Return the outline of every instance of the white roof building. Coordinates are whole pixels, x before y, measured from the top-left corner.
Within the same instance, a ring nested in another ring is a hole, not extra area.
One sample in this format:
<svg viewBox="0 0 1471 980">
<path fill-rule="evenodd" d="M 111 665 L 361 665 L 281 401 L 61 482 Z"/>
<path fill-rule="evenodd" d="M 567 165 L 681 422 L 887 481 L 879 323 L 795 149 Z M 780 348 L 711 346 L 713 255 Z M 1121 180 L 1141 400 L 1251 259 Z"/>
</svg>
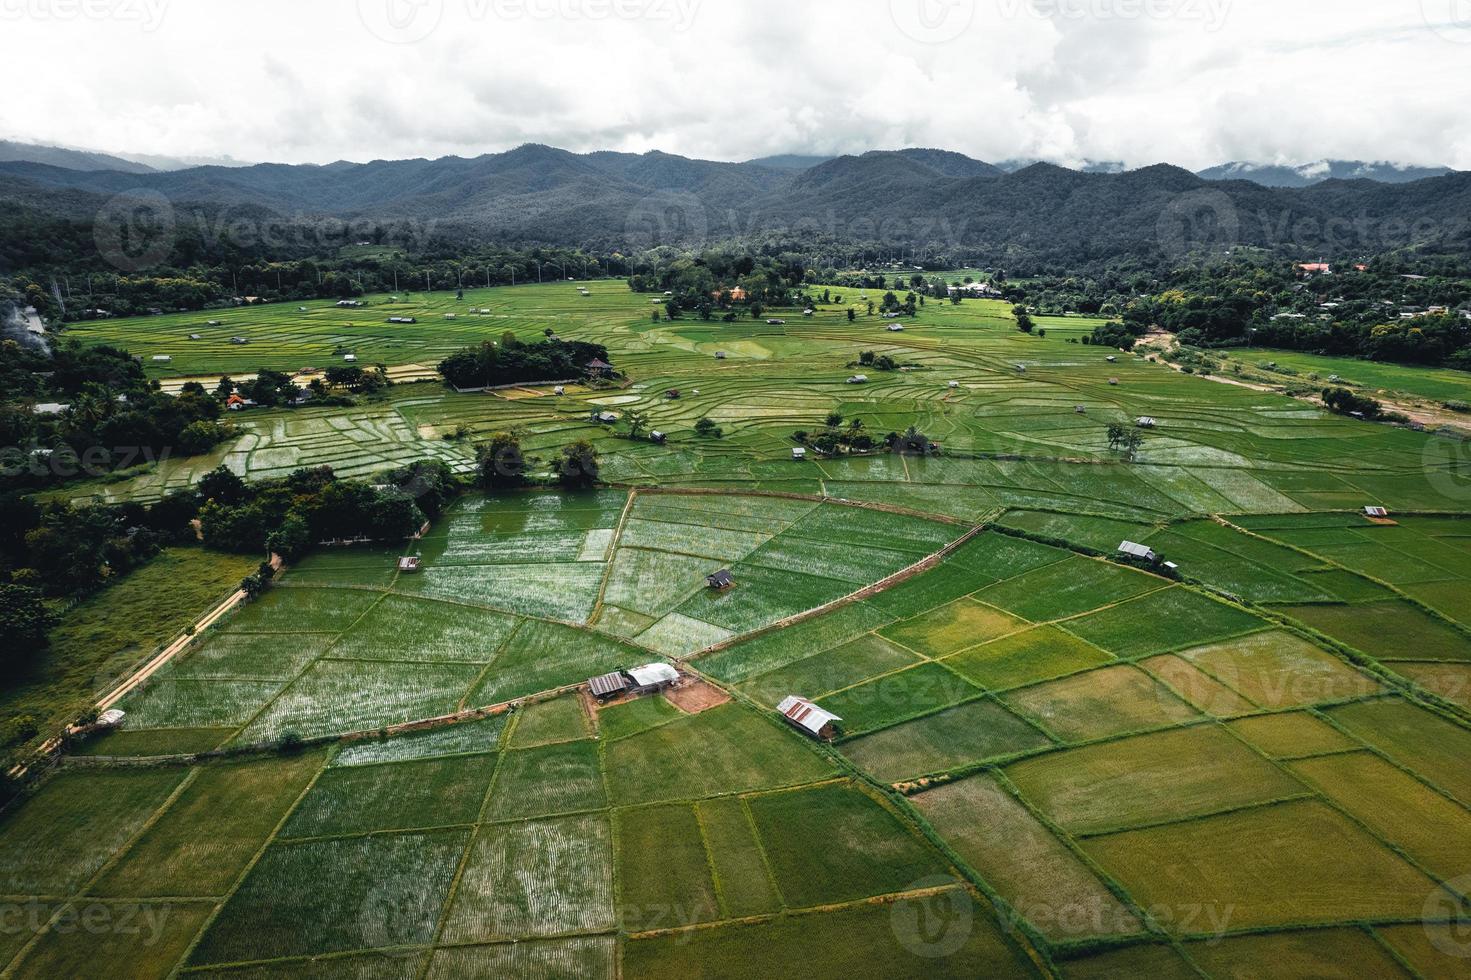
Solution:
<svg viewBox="0 0 1471 980">
<path fill-rule="evenodd" d="M 1363 509 L 1366 516 L 1372 518 L 1386 518 L 1388 515 L 1388 510 L 1381 506 L 1368 506 Z"/>
<path fill-rule="evenodd" d="M 1122 554 L 1148 561 L 1154 561 L 1157 557 L 1155 551 L 1144 545 L 1129 541 L 1123 541 L 1117 550 Z"/>
<path fill-rule="evenodd" d="M 626 672 L 638 688 L 655 688 L 676 683 L 679 679 L 679 673 L 674 667 L 666 663 L 656 663 L 631 669 Z"/>
<path fill-rule="evenodd" d="M 106 727 L 115 727 L 121 724 L 126 717 L 126 712 L 114 708 L 106 711 L 99 715 L 97 721 L 98 725 Z"/>
<path fill-rule="evenodd" d="M 843 721 L 840 717 L 819 707 L 806 699 L 795 696 L 788 696 L 778 706 L 778 711 L 794 726 L 817 738 L 826 737 L 825 732 L 832 723 Z"/>
<path fill-rule="evenodd" d="M 1137 426 L 1141 428 L 1153 428 L 1157 426 L 1157 420 L 1152 417 L 1145 416 L 1137 419 L 1136 422 Z"/>
</svg>

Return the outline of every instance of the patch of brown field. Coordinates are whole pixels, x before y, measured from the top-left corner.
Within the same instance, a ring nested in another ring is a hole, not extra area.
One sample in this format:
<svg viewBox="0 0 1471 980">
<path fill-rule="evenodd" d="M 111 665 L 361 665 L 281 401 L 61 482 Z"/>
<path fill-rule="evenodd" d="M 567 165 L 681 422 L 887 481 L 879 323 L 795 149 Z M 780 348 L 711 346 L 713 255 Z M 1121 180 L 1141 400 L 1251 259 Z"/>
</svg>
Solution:
<svg viewBox="0 0 1471 980">
<path fill-rule="evenodd" d="M 696 679 L 688 679 L 676 687 L 665 692 L 665 698 L 686 714 L 698 714 L 729 702 L 732 698 L 726 692 L 705 681 Z"/>
</svg>

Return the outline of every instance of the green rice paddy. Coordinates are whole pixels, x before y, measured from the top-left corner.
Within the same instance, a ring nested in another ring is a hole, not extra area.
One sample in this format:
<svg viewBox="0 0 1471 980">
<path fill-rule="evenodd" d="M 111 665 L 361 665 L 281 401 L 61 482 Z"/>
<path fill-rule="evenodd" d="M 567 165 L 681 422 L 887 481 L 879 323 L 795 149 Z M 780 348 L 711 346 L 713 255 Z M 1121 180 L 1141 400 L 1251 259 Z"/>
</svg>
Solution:
<svg viewBox="0 0 1471 980">
<path fill-rule="evenodd" d="M 406 371 L 503 331 L 604 342 L 626 386 L 457 395 L 434 383 L 404 384 L 352 408 L 241 412 L 238 437 L 209 457 L 174 460 L 68 496 L 150 500 L 223 463 L 254 479 L 322 463 L 360 477 L 430 454 L 469 471 L 475 438 L 514 427 L 533 457 L 588 437 L 601 452 L 606 490 L 465 496 L 420 539 L 400 547 L 323 550 L 285 572 L 269 594 L 225 618 L 126 701 L 123 730 L 76 746 L 63 768 L 0 817 L 0 900 L 38 910 L 25 929 L 0 933 L 6 976 L 70 976 L 104 962 L 127 975 L 200 977 L 785 976 L 992 976 L 1455 975 L 1471 818 L 1471 495 L 1459 446 L 1426 434 L 1328 416 L 1302 403 L 1070 343 L 1083 321 L 1049 321 L 1047 338 L 1017 334 L 1002 303 L 926 307 L 901 336 L 834 306 L 780 325 L 650 320 L 648 298 L 600 281 L 584 299 L 572 283 L 371 301 L 364 309 L 254 307 L 217 314 L 89 323 L 76 334 L 174 358 L 169 370 L 200 377 L 331 365 L 347 352 Z M 945 446 L 940 457 L 791 458 L 793 430 L 817 430 L 834 410 L 880 434 L 916 425 Z M 576 689 L 594 674 L 668 661 L 716 695 L 708 708 L 682 690 L 598 708 Z M 71 915 L 126 906 L 170 912 L 152 933 L 69 932 Z M 832 744 L 815 744 L 774 712 L 792 694 L 841 715 Z M 648 412 L 669 443 L 635 442 L 588 420 L 591 409 Z M 1106 426 L 1147 414 L 1159 420 L 1133 463 L 1108 451 Z M 1110 561 L 1122 539 L 1144 542 L 1180 567 L 1174 579 Z M 891 354 L 914 369 L 845 384 L 859 350 Z M 86 610 L 106 630 L 140 602 L 124 582 Z M 1396 368 L 1395 389 L 1426 395 L 1456 381 Z M 712 593 L 705 577 L 725 568 L 736 586 Z M 703 416 L 725 428 L 720 440 L 693 435 Z M 1368 503 L 1389 507 L 1393 525 L 1359 516 Z M 402 553 L 423 559 L 417 575 L 396 570 Z"/>
</svg>

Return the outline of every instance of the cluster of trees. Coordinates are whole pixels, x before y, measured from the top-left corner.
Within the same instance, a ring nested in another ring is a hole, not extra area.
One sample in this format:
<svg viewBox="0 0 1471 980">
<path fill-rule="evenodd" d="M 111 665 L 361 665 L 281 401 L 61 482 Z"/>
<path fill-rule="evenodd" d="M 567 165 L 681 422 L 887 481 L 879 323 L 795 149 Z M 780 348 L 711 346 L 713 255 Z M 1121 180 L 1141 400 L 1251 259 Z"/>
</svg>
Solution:
<svg viewBox="0 0 1471 980">
<path fill-rule="evenodd" d="M 224 466 L 206 475 L 195 488 L 200 534 L 206 546 L 237 553 L 277 553 L 290 562 L 299 559 L 320 541 L 361 539 L 391 541 L 409 538 L 428 520 L 432 520 L 461 488 L 447 464 L 437 460 L 424 460 L 385 474 L 374 484 L 338 478 L 328 466 L 298 470 L 283 479 L 247 484 Z"/>
<path fill-rule="evenodd" d="M 554 337 L 530 344 L 520 342 L 509 330 L 498 343 L 488 341 L 475 348 L 469 348 L 451 355 L 438 365 L 438 370 L 448 383 L 458 388 L 478 388 L 520 383 L 573 379 L 585 375 L 589 362 L 608 359 L 608 350 L 602 345 L 558 339 Z"/>
<path fill-rule="evenodd" d="M 99 261 L 89 222 L 85 239 L 76 243 L 58 242 L 51 248 L 26 248 L 23 243 L 8 243 L 23 252 L 5 263 L 5 243 L 0 243 L 0 267 L 48 270 L 13 277 L 13 288 L 48 319 L 60 322 L 97 318 L 99 310 L 110 316 L 144 315 L 153 310 L 176 312 L 228 307 L 247 295 L 266 302 L 353 298 L 372 293 L 427 288 L 438 291 L 529 283 L 573 276 L 599 279 L 629 265 L 616 254 L 594 254 L 577 248 L 541 247 L 519 249 L 447 240 L 415 242 L 412 250 L 395 246 L 391 227 L 363 228 L 364 247 L 338 248 L 319 241 L 241 244 L 222 239 L 211 244 L 193 242 L 182 228 L 181 246 L 165 263 L 144 273 L 123 274 Z"/>
<path fill-rule="evenodd" d="M 487 491 L 519 489 L 532 483 L 530 470 L 539 460 L 527 458 L 522 449 L 519 435 L 510 431 L 495 432 L 489 442 L 479 447 L 477 454 L 478 484 Z M 562 448 L 552 463 L 553 477 L 558 484 L 567 489 L 585 489 L 596 485 L 600 478 L 600 464 L 595 447 L 588 440 L 578 440 Z"/>
<path fill-rule="evenodd" d="M 1151 328 L 1176 333 L 1183 344 L 1200 347 L 1255 345 L 1404 363 L 1471 368 L 1471 261 L 1446 257 L 1383 256 L 1364 261 L 1330 262 L 1332 274 L 1307 273 L 1295 262 L 1248 257 L 1230 262 L 1183 266 L 1163 273 L 1137 269 L 1091 276 L 1048 277 L 1007 285 L 1007 297 L 1019 297 L 1038 312 L 1076 312 L 1115 320 L 1094 332 L 1091 342 L 1128 349 Z"/>
<path fill-rule="evenodd" d="M 867 453 L 875 448 L 876 442 L 860 417 L 848 420 L 839 413 L 833 412 L 826 417 L 823 429 L 816 432 L 800 430 L 793 434 L 793 439 L 800 444 L 826 455 L 837 455 L 847 453 Z"/>
<path fill-rule="evenodd" d="M 804 256 L 796 252 L 783 251 L 768 253 L 723 247 L 691 254 L 668 248 L 660 249 L 643 257 L 642 267 L 629 276 L 629 285 L 637 293 L 672 293 L 673 313 L 714 308 L 730 309 L 733 291 L 740 288 L 747 297 L 742 302 L 755 306 L 793 306 L 797 292 L 808 279 L 808 268 Z"/>
<path fill-rule="evenodd" d="M 1383 410 L 1381 403 L 1369 397 L 1360 395 L 1346 388 L 1335 387 L 1324 390 L 1322 394 L 1323 402 L 1329 410 L 1339 414 L 1355 416 L 1371 420 L 1379 418 Z"/>
<path fill-rule="evenodd" d="M 0 583 L 31 588 L 50 598 L 78 598 L 100 590 L 110 582 L 152 559 L 163 545 L 193 538 L 189 523 L 198 509 L 188 494 L 176 494 L 149 506 L 134 503 L 77 507 L 60 500 L 42 504 L 23 494 L 10 492 L 0 497 Z"/>
<path fill-rule="evenodd" d="M 896 371 L 900 365 L 889 355 L 879 355 L 872 351 L 862 351 L 859 356 L 858 362 L 860 366 L 881 371 Z"/>
<path fill-rule="evenodd" d="M 1137 428 L 1131 428 L 1121 423 L 1110 423 L 1107 428 L 1107 436 L 1110 450 L 1124 455 L 1131 461 L 1136 458 L 1144 443 L 1143 433 Z"/>
<path fill-rule="evenodd" d="M 168 454 L 193 455 L 206 452 L 233 433 L 230 426 L 222 421 L 222 404 L 195 384 L 178 397 L 166 396 L 144 378 L 141 365 L 126 352 L 106 346 L 88 347 L 63 342 L 53 354 L 42 347 L 27 347 L 10 340 L 0 342 L 0 388 L 6 400 L 0 404 L 0 444 L 8 447 L 0 471 L 0 487 L 37 487 L 82 475 L 98 475 L 113 469 L 162 458 Z M 38 414 L 33 407 L 40 402 L 67 405 L 63 411 Z"/>
</svg>

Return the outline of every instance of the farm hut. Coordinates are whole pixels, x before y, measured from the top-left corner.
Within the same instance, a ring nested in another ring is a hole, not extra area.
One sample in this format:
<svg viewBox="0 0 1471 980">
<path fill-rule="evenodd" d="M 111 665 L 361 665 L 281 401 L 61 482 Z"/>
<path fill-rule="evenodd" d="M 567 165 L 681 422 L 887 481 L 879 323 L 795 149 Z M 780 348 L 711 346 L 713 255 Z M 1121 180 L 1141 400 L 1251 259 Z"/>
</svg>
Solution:
<svg viewBox="0 0 1471 980">
<path fill-rule="evenodd" d="M 196 333 L 190 333 L 188 339 L 192 341 L 197 341 L 203 338 L 201 335 Z"/>
<path fill-rule="evenodd" d="M 592 696 L 600 701 L 606 701 L 620 695 L 626 691 L 629 685 L 628 679 L 623 672 L 614 672 L 589 680 L 589 689 Z"/>
<path fill-rule="evenodd" d="M 655 430 L 650 433 L 650 438 L 653 443 L 662 445 L 666 443 L 667 439 L 667 435 L 661 431 Z"/>
<path fill-rule="evenodd" d="M 1118 357 L 1111 355 L 1106 358 L 1108 363 L 1117 363 Z"/>
<path fill-rule="evenodd" d="M 230 338 L 230 344 L 238 346 L 249 344 L 248 338 L 238 336 Z"/>
<path fill-rule="evenodd" d="M 387 322 L 393 324 L 401 324 L 399 325 L 413 324 L 417 324 L 417 319 L 413 317 L 407 317 L 400 316 L 388 318 Z"/>
<path fill-rule="evenodd" d="M 790 724 L 812 737 L 821 740 L 828 741 L 835 737 L 836 733 L 834 723 L 843 721 L 840 717 L 819 707 L 806 699 L 795 696 L 789 696 L 778 705 L 778 710 Z"/>
<path fill-rule="evenodd" d="M 1140 428 L 1146 429 L 1155 428 L 1158 424 L 1157 420 L 1153 417 L 1146 416 L 1137 418 L 1136 425 Z"/>
<path fill-rule="evenodd" d="M 97 726 L 103 728 L 116 728 L 120 726 L 126 718 L 126 712 L 120 709 L 113 708 L 106 711 L 99 715 L 97 719 Z"/>
<path fill-rule="evenodd" d="M 1387 509 L 1381 506 L 1365 506 L 1364 513 L 1366 517 L 1377 519 L 1383 519 L 1388 517 L 1389 513 Z"/>
<path fill-rule="evenodd" d="M 803 311 L 803 317 L 811 317 L 815 315 L 815 310 L 811 308 L 808 308 Z"/>
<path fill-rule="evenodd" d="M 1015 370 L 1019 373 L 1025 373 L 1027 369 L 1024 364 L 1015 364 Z"/>
<path fill-rule="evenodd" d="M 950 381 L 948 384 L 948 388 L 952 390 L 960 389 L 961 383 L 958 381 Z"/>
<path fill-rule="evenodd" d="M 1111 386 L 1115 386 L 1119 385 L 1119 379 L 1115 378 L 1110 378 L 1107 383 Z"/>
<path fill-rule="evenodd" d="M 722 570 L 707 576 L 707 581 L 708 587 L 713 590 L 722 591 L 732 588 L 735 585 L 732 573 L 728 570 Z"/>
<path fill-rule="evenodd" d="M 599 377 L 606 377 L 611 374 L 613 369 L 611 365 L 599 358 L 595 358 L 586 365 L 586 369 L 588 374 Z"/>
<path fill-rule="evenodd" d="M 853 376 L 848 379 L 847 383 L 853 385 L 869 383 L 866 375 L 859 374 Z"/>
<path fill-rule="evenodd" d="M 349 363 L 356 362 L 358 358 L 355 354 L 348 354 L 344 356 L 344 361 Z"/>
<path fill-rule="evenodd" d="M 795 461 L 805 461 L 807 456 L 807 450 L 802 447 L 797 447 L 792 449 L 792 459 Z"/>
<path fill-rule="evenodd" d="M 601 423 L 611 425 L 618 421 L 619 416 L 611 412 L 602 412 L 597 414 L 597 420 Z"/>
<path fill-rule="evenodd" d="M 670 389 L 666 391 L 665 397 L 669 400 L 677 400 L 681 398 L 683 393 L 678 389 Z"/>
<path fill-rule="evenodd" d="M 1086 406 L 1082 405 L 1076 405 L 1075 408 L 1075 414 L 1086 414 L 1087 412 Z"/>
<path fill-rule="evenodd" d="M 1171 562 L 1165 562 L 1162 567 L 1167 572 L 1171 574 L 1175 574 L 1179 572 L 1179 567 L 1177 563 Z"/>
<path fill-rule="evenodd" d="M 900 324 L 894 324 L 888 327 L 889 332 L 893 332 L 896 333 L 905 331 L 905 327 Z"/>
<path fill-rule="evenodd" d="M 156 355 L 151 358 L 152 362 L 161 363 L 168 363 L 172 361 L 172 357 L 168 355 Z"/>
<path fill-rule="evenodd" d="M 554 387 L 553 394 L 556 396 L 565 396 L 565 387 L 560 385 Z"/>
<path fill-rule="evenodd" d="M 724 351 L 717 351 L 714 356 L 718 360 L 725 360 L 727 357 L 727 353 Z"/>
<path fill-rule="evenodd" d="M 246 399 L 237 394 L 231 394 L 227 400 L 226 405 L 227 409 L 231 411 L 241 411 L 248 407 Z"/>
<path fill-rule="evenodd" d="M 1156 552 L 1144 545 L 1129 541 L 1124 541 L 1119 545 L 1118 552 L 1125 556 L 1150 562 L 1158 560 Z"/>
<path fill-rule="evenodd" d="M 639 695 L 653 693 L 669 688 L 679 681 L 680 675 L 674 667 L 666 663 L 655 663 L 631 669 L 625 672 L 630 679 L 633 693 Z"/>
<path fill-rule="evenodd" d="M 406 573 L 418 573 L 422 567 L 422 559 L 417 556 L 406 556 L 400 558 L 398 562 L 398 571 Z"/>
<path fill-rule="evenodd" d="M 782 319 L 773 318 L 767 320 L 767 325 L 785 325 L 786 321 Z"/>
<path fill-rule="evenodd" d="M 206 324 L 212 327 L 221 326 L 223 321 L 216 320 L 211 320 Z"/>
</svg>

